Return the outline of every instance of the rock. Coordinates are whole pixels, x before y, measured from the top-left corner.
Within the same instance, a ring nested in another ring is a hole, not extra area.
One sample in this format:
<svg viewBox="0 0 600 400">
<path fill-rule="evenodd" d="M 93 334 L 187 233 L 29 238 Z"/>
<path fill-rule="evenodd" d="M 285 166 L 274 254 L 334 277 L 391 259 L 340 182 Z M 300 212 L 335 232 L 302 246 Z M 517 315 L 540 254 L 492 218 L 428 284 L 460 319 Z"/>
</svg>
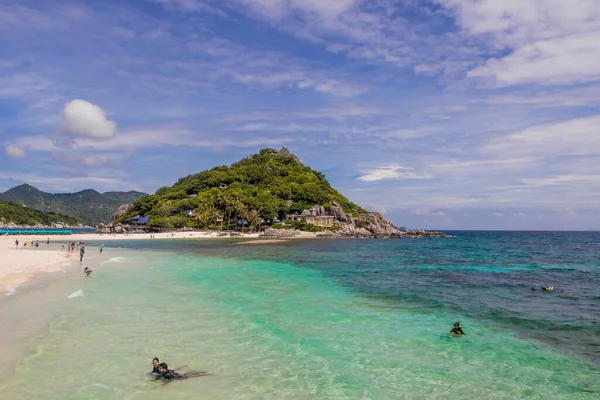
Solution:
<svg viewBox="0 0 600 400">
<path fill-rule="evenodd" d="M 297 164 L 302 165 L 303 165 L 299 158 L 294 155 L 291 153 L 289 151 L 286 147 L 282 147 L 276 154 L 277 156 L 286 157 L 291 157 Z"/>
<path fill-rule="evenodd" d="M 130 204 L 126 204 L 119 206 L 119 207 L 112 215 L 110 221 L 113 222 L 115 221 L 127 213 L 130 206 Z"/>
<path fill-rule="evenodd" d="M 299 233 L 293 230 L 285 229 L 281 229 L 267 228 L 263 233 L 259 235 L 259 238 L 290 238 L 299 235 Z"/>
</svg>

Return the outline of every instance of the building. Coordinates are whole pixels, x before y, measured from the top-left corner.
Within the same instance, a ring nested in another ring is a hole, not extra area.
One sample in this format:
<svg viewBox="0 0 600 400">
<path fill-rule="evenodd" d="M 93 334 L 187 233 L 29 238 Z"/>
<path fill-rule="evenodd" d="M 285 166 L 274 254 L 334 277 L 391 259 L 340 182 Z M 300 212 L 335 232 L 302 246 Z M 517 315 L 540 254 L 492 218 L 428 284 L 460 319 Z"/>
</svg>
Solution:
<svg viewBox="0 0 600 400">
<path fill-rule="evenodd" d="M 146 225 L 149 221 L 149 216 L 143 216 L 145 217 L 141 217 L 137 220 L 136 225 Z"/>
<path fill-rule="evenodd" d="M 292 221 L 301 220 L 309 224 L 322 227 L 332 227 L 334 224 L 334 216 L 324 215 L 318 216 L 314 215 L 312 211 L 304 209 L 301 214 L 297 214 L 287 215 L 286 218 Z"/>
</svg>

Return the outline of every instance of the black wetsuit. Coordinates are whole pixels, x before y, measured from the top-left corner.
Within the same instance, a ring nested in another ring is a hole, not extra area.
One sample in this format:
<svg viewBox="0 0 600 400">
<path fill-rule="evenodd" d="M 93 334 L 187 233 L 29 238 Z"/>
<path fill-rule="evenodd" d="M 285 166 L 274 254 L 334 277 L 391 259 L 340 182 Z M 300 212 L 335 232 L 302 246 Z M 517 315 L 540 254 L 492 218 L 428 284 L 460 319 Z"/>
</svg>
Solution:
<svg viewBox="0 0 600 400">
<path fill-rule="evenodd" d="M 453 326 L 450 332 L 456 334 L 465 335 L 465 334 L 463 330 L 462 326 L 458 325 L 459 326 Z"/>
<path fill-rule="evenodd" d="M 173 370 L 168 370 L 163 374 L 159 374 L 159 376 L 155 379 L 159 379 L 163 378 L 168 381 L 180 379 L 185 379 L 185 377 L 178 373 Z"/>
</svg>

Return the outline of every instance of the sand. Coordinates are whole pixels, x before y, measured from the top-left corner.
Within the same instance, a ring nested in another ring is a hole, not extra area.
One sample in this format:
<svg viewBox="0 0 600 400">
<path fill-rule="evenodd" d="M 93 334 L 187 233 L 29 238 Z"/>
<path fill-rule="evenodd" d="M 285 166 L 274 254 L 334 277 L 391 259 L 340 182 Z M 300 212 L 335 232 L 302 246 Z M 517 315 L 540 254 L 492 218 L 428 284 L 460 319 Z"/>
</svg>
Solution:
<svg viewBox="0 0 600 400">
<path fill-rule="evenodd" d="M 63 250 L 46 250 L 46 236 L 34 235 L 15 235 L 13 236 L 0 236 L 0 294 L 10 295 L 17 286 L 21 285 L 40 273 L 60 271 L 64 266 L 69 265 L 78 258 L 78 252 L 69 253 Z M 271 239 L 258 239 L 259 233 L 247 233 L 239 237 L 219 236 L 220 232 L 174 232 L 176 233 L 136 234 L 89 234 L 55 235 L 49 237 L 51 242 L 59 242 L 72 241 L 79 242 L 98 241 L 107 242 L 115 240 L 145 240 L 176 239 L 245 239 L 235 243 L 252 244 L 262 244 L 279 243 L 292 239 L 308 239 L 317 237 L 314 233 L 300 232 L 295 238 Z M 30 247 L 30 240 L 39 241 L 39 248 Z M 19 239 L 19 248 L 15 249 L 15 239 Z M 28 246 L 22 247 L 24 242 L 28 242 Z"/>
<path fill-rule="evenodd" d="M 73 255 L 66 252 L 53 250 L 42 250 L 43 247 L 37 248 L 31 248 L 29 244 L 25 247 L 21 246 L 25 239 L 19 238 L 20 245 L 18 249 L 15 248 L 15 237 L 2 237 L 0 240 L 0 294 L 10 295 L 16 287 L 26 282 L 34 276 L 42 272 L 54 272 L 59 271 L 65 266 L 71 264 Z M 40 246 L 46 246 L 46 243 L 40 243 Z"/>
</svg>

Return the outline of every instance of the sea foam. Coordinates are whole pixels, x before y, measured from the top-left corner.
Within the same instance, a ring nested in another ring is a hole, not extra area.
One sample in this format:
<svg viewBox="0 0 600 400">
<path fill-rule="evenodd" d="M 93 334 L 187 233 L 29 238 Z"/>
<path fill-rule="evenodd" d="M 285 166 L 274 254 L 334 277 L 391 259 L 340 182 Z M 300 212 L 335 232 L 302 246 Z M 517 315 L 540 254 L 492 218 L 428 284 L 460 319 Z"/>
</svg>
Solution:
<svg viewBox="0 0 600 400">
<path fill-rule="evenodd" d="M 84 291 L 83 289 L 79 289 L 68 296 L 68 299 L 70 299 L 78 297 L 83 297 L 84 295 Z"/>
<path fill-rule="evenodd" d="M 6 292 L 5 296 L 9 296 L 13 295 L 16 291 L 16 287 L 8 287 Z"/>
<path fill-rule="evenodd" d="M 123 257 L 115 257 L 101 263 L 100 266 L 102 266 L 108 263 L 113 262 L 118 263 L 122 263 L 126 261 L 127 259 Z"/>
</svg>

